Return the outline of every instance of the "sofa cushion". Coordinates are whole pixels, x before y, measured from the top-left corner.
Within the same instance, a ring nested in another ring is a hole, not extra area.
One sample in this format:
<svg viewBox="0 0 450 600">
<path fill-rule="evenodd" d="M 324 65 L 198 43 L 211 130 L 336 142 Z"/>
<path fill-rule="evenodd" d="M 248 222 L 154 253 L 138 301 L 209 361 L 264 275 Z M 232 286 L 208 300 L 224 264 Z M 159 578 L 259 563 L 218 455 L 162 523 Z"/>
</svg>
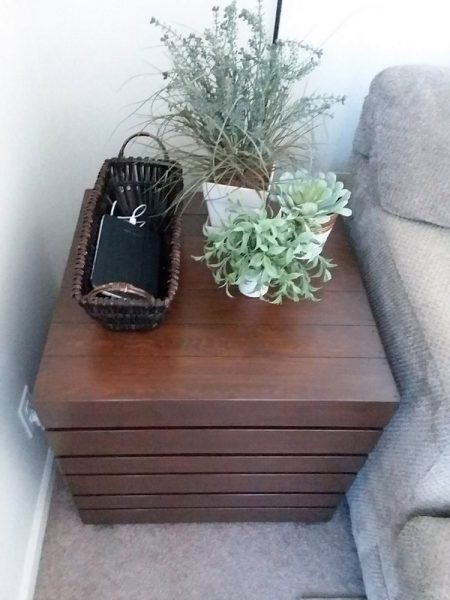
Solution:
<svg viewBox="0 0 450 600">
<path fill-rule="evenodd" d="M 366 99 L 354 142 L 354 150 L 370 158 L 371 166 L 376 175 L 377 196 L 382 207 L 393 214 L 409 219 L 428 222 L 436 225 L 450 228 L 450 183 L 449 179 L 450 155 L 450 70 L 421 66 L 389 67 L 372 81 L 369 95 Z"/>
<path fill-rule="evenodd" d="M 450 399 L 450 255 L 450 230 L 432 225 L 398 218 L 389 214 L 383 213 L 382 220 L 385 234 L 387 237 L 397 270 L 396 279 L 390 281 L 390 291 L 386 290 L 385 293 L 391 293 L 396 285 L 403 287 L 406 293 L 417 320 L 417 324 L 426 343 L 429 353 L 429 359 L 433 360 L 440 386 Z M 417 360 L 422 361 L 421 370 L 425 378 L 429 375 L 424 356 L 409 356 L 410 363 Z M 404 347 L 409 347 L 410 340 L 403 340 Z M 418 352 L 413 345 L 410 352 Z M 450 477 L 447 488 L 450 495 Z M 391 319 L 396 317 L 391 313 Z M 428 380 L 426 386 L 431 386 Z"/>
<path fill-rule="evenodd" d="M 450 245 L 450 229 L 398 217 L 381 208 L 379 200 L 374 193 L 376 173 L 370 167 L 370 160 L 358 153 L 353 156 L 352 206 L 354 216 L 346 220 L 356 250 L 377 322 L 401 396 L 400 406 L 381 437 L 377 447 L 360 472 L 348 495 L 352 524 L 368 598 L 380 600 L 411 600 L 403 591 L 395 561 L 399 529 L 413 516 L 448 510 L 450 505 L 450 337 L 450 318 L 448 308 L 448 291 L 450 287 L 450 270 L 447 256 Z"/>
<path fill-rule="evenodd" d="M 402 530 L 399 536 L 397 558 L 397 566 L 400 578 L 403 579 L 405 595 L 410 600 L 448 600 L 450 593 L 450 518 L 424 517 L 416 517 L 409 521 Z"/>
</svg>

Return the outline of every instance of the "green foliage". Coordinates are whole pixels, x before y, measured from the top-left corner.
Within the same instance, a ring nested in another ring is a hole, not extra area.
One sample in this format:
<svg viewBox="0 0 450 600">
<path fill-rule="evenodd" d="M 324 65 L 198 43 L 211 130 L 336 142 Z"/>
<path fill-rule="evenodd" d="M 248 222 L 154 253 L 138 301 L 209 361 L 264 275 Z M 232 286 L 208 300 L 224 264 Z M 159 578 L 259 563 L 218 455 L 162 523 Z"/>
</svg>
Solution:
<svg viewBox="0 0 450 600">
<path fill-rule="evenodd" d="M 269 285 L 268 300 L 273 303 L 281 303 L 284 297 L 297 302 L 302 299 L 317 300 L 315 293 L 320 289 L 314 284 L 314 280 L 328 281 L 331 277 L 329 269 L 335 265 L 320 255 L 309 261 L 305 257 L 312 244 L 316 243 L 313 233 L 303 231 L 299 225 L 299 221 L 294 215 L 284 214 L 280 211 L 275 215 L 269 208 L 264 208 L 248 214 L 240 212 L 224 226 L 219 228 L 205 227 L 206 239 L 203 256 L 194 258 L 205 262 L 212 271 L 215 281 L 220 287 L 224 287 L 229 296 L 229 286 L 239 284 L 249 275 L 257 275 L 260 286 Z"/>
<path fill-rule="evenodd" d="M 282 41 L 271 44 L 265 26 L 261 0 L 257 0 L 256 12 L 245 10 L 239 12 L 235 0 L 221 11 L 217 7 L 213 8 L 213 25 L 201 34 L 191 33 L 184 35 L 152 18 L 152 23 L 161 29 L 163 42 L 171 59 L 171 69 L 163 74 L 167 84 L 158 94 L 150 99 L 153 107 L 162 101 L 165 113 L 158 117 L 161 123 L 159 134 L 171 147 L 171 152 L 184 166 L 186 173 L 193 179 L 192 190 L 204 181 L 265 189 L 274 164 L 289 164 L 309 156 L 309 134 L 318 115 L 329 115 L 332 105 L 345 99 L 340 97 L 312 94 L 293 100 L 294 86 L 312 72 L 319 64 L 322 51 L 300 42 Z M 246 43 L 239 42 L 246 37 Z"/>
<path fill-rule="evenodd" d="M 351 192 L 345 189 L 342 182 L 337 182 L 335 173 L 330 172 L 326 174 L 320 173 L 316 176 L 312 176 L 305 170 L 299 170 L 294 173 L 283 173 L 273 187 L 272 191 L 273 195 L 279 203 L 283 212 L 293 213 L 305 222 L 311 224 L 315 222 L 320 225 L 327 222 L 330 216 L 335 215 L 349 216 L 353 213 L 347 206 Z"/>
</svg>

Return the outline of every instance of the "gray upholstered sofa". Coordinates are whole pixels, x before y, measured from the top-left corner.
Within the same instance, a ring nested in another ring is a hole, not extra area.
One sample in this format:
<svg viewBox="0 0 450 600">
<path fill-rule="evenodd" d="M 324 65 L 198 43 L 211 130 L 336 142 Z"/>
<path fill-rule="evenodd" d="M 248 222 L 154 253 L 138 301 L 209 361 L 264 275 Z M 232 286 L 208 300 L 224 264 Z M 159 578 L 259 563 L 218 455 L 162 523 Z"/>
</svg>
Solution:
<svg viewBox="0 0 450 600">
<path fill-rule="evenodd" d="M 358 255 L 373 308 L 401 396 L 401 406 L 348 494 L 353 530 L 369 600 L 450 600 L 450 413 L 450 70 L 419 66 L 391 67 L 375 77 L 366 99 L 354 143 L 352 172 L 353 216 L 347 224 Z"/>
</svg>

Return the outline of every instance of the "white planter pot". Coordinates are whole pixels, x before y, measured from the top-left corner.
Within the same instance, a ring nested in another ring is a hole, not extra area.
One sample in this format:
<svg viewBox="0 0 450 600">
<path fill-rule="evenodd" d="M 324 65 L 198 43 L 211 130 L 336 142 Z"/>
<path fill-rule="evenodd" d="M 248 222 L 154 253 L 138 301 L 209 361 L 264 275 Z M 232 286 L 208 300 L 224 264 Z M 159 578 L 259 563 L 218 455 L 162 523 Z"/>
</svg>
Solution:
<svg viewBox="0 0 450 600">
<path fill-rule="evenodd" d="M 320 255 L 336 221 L 336 216 L 332 216 L 327 223 L 322 226 L 322 231 L 314 235 L 314 239 L 315 239 L 317 243 L 311 243 L 309 251 L 302 257 L 307 260 L 311 260 L 315 258 Z"/>
<path fill-rule="evenodd" d="M 268 193 L 252 189 L 213 183 L 205 182 L 202 187 L 207 206 L 209 218 L 209 224 L 214 227 L 222 226 L 229 220 L 233 213 L 230 214 L 230 207 L 234 212 L 238 210 L 248 214 L 262 208 L 266 204 Z"/>
<path fill-rule="evenodd" d="M 239 285 L 239 291 L 244 295 L 248 297 L 255 298 L 259 298 L 265 295 L 269 288 L 267 285 L 261 285 L 258 274 L 248 274 L 245 278 Z"/>
</svg>

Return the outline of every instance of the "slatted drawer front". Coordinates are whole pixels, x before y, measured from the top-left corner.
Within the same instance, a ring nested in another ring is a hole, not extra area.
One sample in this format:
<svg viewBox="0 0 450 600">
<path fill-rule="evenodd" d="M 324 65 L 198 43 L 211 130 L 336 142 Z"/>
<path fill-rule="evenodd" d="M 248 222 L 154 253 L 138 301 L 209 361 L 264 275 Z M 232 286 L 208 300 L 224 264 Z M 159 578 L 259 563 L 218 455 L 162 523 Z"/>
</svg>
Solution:
<svg viewBox="0 0 450 600">
<path fill-rule="evenodd" d="M 377 429 L 248 429 L 244 428 L 156 429 L 129 430 L 55 430 L 48 433 L 83 520 L 90 523 L 209 521 L 292 521 L 317 521 L 329 518 L 353 479 L 379 434 Z"/>
<path fill-rule="evenodd" d="M 328 518 L 353 480 L 355 473 L 364 460 L 365 456 L 307 456 L 169 456 L 112 457 L 68 457 L 59 459 L 83 520 L 90 523 L 127 522 L 200 521 L 291 520 L 316 521 Z M 136 469 L 136 474 L 130 474 L 130 469 Z"/>
<path fill-rule="evenodd" d="M 376 403 L 354 400 L 342 401 L 334 400 L 281 400 L 274 402 L 256 400 L 246 401 L 214 400 L 184 400 L 158 401 L 127 400 L 125 412 L 121 403 L 117 401 L 103 400 L 100 404 L 92 401 L 88 401 L 59 406 L 54 403 L 40 403 L 40 417 L 47 429 L 93 429 L 177 427 L 265 427 L 276 428 L 287 427 L 382 428 L 392 415 L 396 405 L 391 402 L 381 402 Z"/>
<path fill-rule="evenodd" d="M 253 455 L 276 454 L 366 454 L 374 445 L 380 434 L 380 430 L 374 429 L 353 430 L 337 429 L 206 429 L 154 429 L 120 430 L 97 430 L 49 431 L 48 435 L 55 454 L 59 456 L 179 454 L 249 454 Z"/>
<path fill-rule="evenodd" d="M 180 473 L 343 473 L 355 473 L 360 469 L 366 459 L 366 455 L 338 455 L 334 456 L 316 455 L 253 456 L 114 456 L 72 457 L 60 458 L 58 462 L 63 474 L 135 474 Z"/>
<path fill-rule="evenodd" d="M 280 493 L 325 492 L 333 493 L 346 491 L 354 478 L 353 474 L 340 473 L 336 474 L 186 474 L 144 475 L 129 475 L 67 476 L 67 480 L 74 495 L 121 494 L 153 494 L 228 493 L 267 493 L 276 492 Z"/>
<path fill-rule="evenodd" d="M 136 509 L 159 508 L 180 508 L 221 507 L 225 508 L 256 507 L 276 507 L 287 508 L 310 507 L 335 507 L 342 498 L 342 494 L 320 493 L 305 493 L 237 494 L 222 493 L 218 494 L 161 494 L 143 495 L 139 494 L 127 495 L 111 495 L 73 496 L 79 509 Z"/>
<path fill-rule="evenodd" d="M 206 521 L 298 520 L 303 521 L 317 521 L 329 518 L 353 479 L 379 434 L 378 430 L 240 429 L 69 430 L 48 432 L 83 520 L 90 523 Z"/>
<path fill-rule="evenodd" d="M 271 521 L 289 521 L 312 522 L 330 520 L 335 508 L 320 507 L 288 508 L 278 508 L 168 508 L 146 509 L 117 509 L 79 510 L 83 522 L 95 524 L 123 523 L 202 522 L 222 522 Z"/>
</svg>

